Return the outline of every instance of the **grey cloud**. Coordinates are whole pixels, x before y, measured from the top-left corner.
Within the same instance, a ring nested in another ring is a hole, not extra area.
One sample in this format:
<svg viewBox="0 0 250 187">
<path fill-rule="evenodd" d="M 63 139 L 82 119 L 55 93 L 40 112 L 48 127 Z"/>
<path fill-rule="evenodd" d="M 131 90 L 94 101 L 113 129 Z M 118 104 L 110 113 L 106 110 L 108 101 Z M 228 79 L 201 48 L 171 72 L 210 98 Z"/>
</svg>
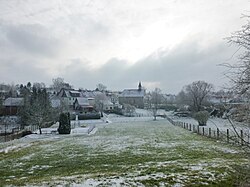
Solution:
<svg viewBox="0 0 250 187">
<path fill-rule="evenodd" d="M 3 25 L 2 23 L 1 27 L 3 27 L 2 32 L 3 30 L 5 34 L 8 41 L 12 46 L 14 48 L 18 51 L 26 52 L 27 54 L 39 56 L 52 57 L 56 56 L 60 47 L 60 42 L 49 34 L 49 30 L 48 30 L 43 27 L 39 25 L 16 25 L 18 26 L 10 25 Z"/>
<path fill-rule="evenodd" d="M 226 80 L 220 80 L 223 76 L 224 68 L 217 65 L 221 64 L 233 54 L 233 49 L 229 51 L 228 46 L 224 45 L 224 41 L 215 45 L 211 46 L 206 49 L 203 47 L 202 51 L 198 42 L 194 40 L 191 40 L 184 45 L 182 44 L 171 50 L 171 54 L 168 50 L 161 50 L 154 53 L 143 59 L 131 66 L 124 60 L 113 58 L 98 69 L 89 69 L 87 60 L 78 58 L 73 59 L 69 59 L 70 63 L 58 76 L 62 77 L 76 88 L 82 88 L 95 89 L 95 86 L 99 83 L 105 84 L 109 89 L 116 90 L 121 90 L 125 88 L 133 88 L 137 87 L 138 81 L 142 81 L 142 84 L 146 82 L 160 82 L 160 87 L 164 92 L 171 93 L 177 93 L 181 90 L 183 86 L 197 80 L 203 80 L 215 84 L 216 86 L 221 85 Z M 16 82 L 24 82 L 31 81 L 44 82 L 50 85 L 52 76 L 47 74 L 45 69 L 41 69 L 34 66 L 35 63 L 39 63 L 38 61 L 24 60 L 21 61 L 17 58 L 13 58 L 8 61 L 1 59 L 1 78 L 4 80 L 9 80 L 8 74 L 12 76 L 12 80 Z"/>
<path fill-rule="evenodd" d="M 32 82 L 43 82 L 47 83 L 50 81 L 50 77 L 47 73 L 45 69 L 36 67 L 35 65 L 38 61 L 28 60 L 21 60 L 13 57 L 13 58 L 6 60 L 4 59 L 0 59 L 1 63 L 1 67 L 0 72 L 2 81 L 8 80 L 7 84 L 8 83 L 13 82 L 17 83 L 25 83 L 29 81 Z"/>
<path fill-rule="evenodd" d="M 59 33 L 61 28 L 62 29 L 64 33 L 65 32 L 75 37 L 75 35 L 80 36 L 78 37 L 83 38 L 86 40 L 83 42 L 87 42 L 99 40 L 99 42 L 101 42 L 107 37 L 111 34 L 110 26 L 109 26 L 100 19 L 93 19 L 90 15 L 86 14 L 79 14 L 73 13 L 70 15 L 66 15 L 68 16 L 58 18 L 58 19 L 53 23 L 57 25 L 57 28 L 55 28 Z"/>
<path fill-rule="evenodd" d="M 127 62 L 125 60 L 121 60 L 114 58 L 108 61 L 105 65 L 101 66 L 101 68 L 97 69 L 90 69 L 86 64 L 86 63 L 84 59 L 73 59 L 70 64 L 66 69 L 60 76 L 65 77 L 65 81 L 66 80 L 78 87 L 90 89 L 94 89 L 95 87 L 98 83 L 102 83 L 108 86 L 108 88 L 117 90 L 118 89 L 122 89 L 126 84 L 125 80 L 124 82 L 124 77 L 126 77 Z"/>
<path fill-rule="evenodd" d="M 154 54 L 141 61 L 134 66 L 131 70 L 131 77 L 137 78 L 137 72 L 140 72 L 140 80 L 153 81 L 160 82 L 163 90 L 176 93 L 185 85 L 197 80 L 204 80 L 212 83 L 218 86 L 222 84 L 222 80 L 217 80 L 223 77 L 222 73 L 224 69 L 223 67 L 219 67 L 218 65 L 224 62 L 227 55 L 229 55 L 228 50 L 226 45 L 220 44 L 215 46 L 211 46 L 207 49 L 202 51 L 199 46 L 195 41 L 192 41 L 187 44 L 178 46 L 175 50 L 170 53 L 168 51 L 162 52 L 158 55 Z"/>
<path fill-rule="evenodd" d="M 137 86 L 138 81 L 147 82 L 160 82 L 161 89 L 166 92 L 175 93 L 179 92 L 183 86 L 197 80 L 204 80 L 219 86 L 223 81 L 218 80 L 222 77 L 223 67 L 219 67 L 218 64 L 223 63 L 225 58 L 229 56 L 227 46 L 223 45 L 223 41 L 215 46 L 211 46 L 205 50 L 201 50 L 199 44 L 195 41 L 191 41 L 187 44 L 178 46 L 170 53 L 167 51 L 159 51 L 152 54 L 138 62 L 132 66 L 128 66 L 127 61 L 113 58 L 100 68 L 96 70 L 88 70 L 87 66 L 82 62 L 78 60 L 71 63 L 72 68 L 68 67 L 66 75 L 67 79 L 77 84 L 77 86 L 87 88 L 94 88 L 97 83 L 101 82 L 111 89 L 120 90 Z"/>
</svg>

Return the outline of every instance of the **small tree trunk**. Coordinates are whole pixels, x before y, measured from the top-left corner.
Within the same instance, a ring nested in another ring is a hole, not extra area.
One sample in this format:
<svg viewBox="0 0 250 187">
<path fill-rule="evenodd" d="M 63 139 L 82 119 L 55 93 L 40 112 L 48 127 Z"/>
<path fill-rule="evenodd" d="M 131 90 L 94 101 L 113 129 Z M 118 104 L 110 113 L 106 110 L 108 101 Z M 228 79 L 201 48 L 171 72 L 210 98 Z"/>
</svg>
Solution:
<svg viewBox="0 0 250 187">
<path fill-rule="evenodd" d="M 42 131 L 40 126 L 39 125 L 39 131 L 41 135 L 42 133 Z"/>
</svg>

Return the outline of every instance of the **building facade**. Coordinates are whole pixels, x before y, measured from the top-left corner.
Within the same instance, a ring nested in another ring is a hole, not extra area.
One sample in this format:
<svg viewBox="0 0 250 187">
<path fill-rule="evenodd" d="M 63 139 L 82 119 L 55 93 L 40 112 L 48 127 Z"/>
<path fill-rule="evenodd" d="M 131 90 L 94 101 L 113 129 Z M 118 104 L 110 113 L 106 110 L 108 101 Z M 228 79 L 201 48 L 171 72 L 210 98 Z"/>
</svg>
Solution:
<svg viewBox="0 0 250 187">
<path fill-rule="evenodd" d="M 145 89 L 142 88 L 141 82 L 139 82 L 138 89 L 127 89 L 123 90 L 123 91 L 119 96 L 119 104 L 123 105 L 125 104 L 129 104 L 134 106 L 138 108 L 144 108 L 144 98 L 146 93 Z"/>
</svg>

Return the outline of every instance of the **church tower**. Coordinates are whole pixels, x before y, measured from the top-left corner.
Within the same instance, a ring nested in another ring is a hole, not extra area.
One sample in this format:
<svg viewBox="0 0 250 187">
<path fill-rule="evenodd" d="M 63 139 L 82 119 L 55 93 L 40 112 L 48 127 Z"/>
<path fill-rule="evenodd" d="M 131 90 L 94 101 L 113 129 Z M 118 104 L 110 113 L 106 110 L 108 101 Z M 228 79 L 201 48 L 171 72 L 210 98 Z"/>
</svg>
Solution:
<svg viewBox="0 0 250 187">
<path fill-rule="evenodd" d="M 141 91 L 142 90 L 142 86 L 140 81 L 138 87 L 138 91 Z"/>
</svg>

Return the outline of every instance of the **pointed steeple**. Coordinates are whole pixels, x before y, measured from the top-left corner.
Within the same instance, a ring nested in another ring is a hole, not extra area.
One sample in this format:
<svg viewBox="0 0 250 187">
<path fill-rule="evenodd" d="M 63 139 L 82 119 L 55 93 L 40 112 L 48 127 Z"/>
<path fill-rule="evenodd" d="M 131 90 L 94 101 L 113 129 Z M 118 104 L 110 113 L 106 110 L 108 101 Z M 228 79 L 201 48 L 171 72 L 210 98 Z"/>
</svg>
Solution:
<svg viewBox="0 0 250 187">
<path fill-rule="evenodd" d="M 139 82 L 138 89 L 140 92 L 142 89 L 142 87 L 141 82 Z"/>
</svg>

